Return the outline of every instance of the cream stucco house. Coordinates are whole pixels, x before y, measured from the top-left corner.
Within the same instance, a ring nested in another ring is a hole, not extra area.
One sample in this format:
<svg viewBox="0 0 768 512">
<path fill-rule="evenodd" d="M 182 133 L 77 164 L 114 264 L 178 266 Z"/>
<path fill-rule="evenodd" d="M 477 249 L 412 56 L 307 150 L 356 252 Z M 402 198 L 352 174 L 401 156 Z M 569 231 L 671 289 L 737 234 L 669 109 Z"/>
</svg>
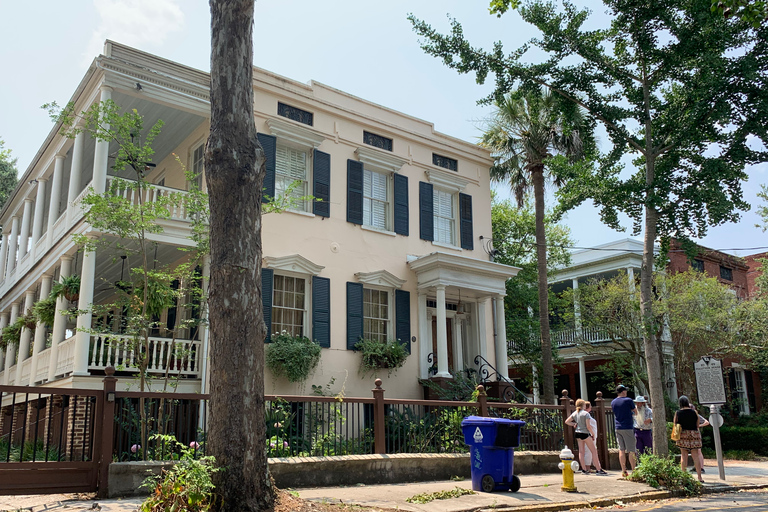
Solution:
<svg viewBox="0 0 768 512">
<path fill-rule="evenodd" d="M 283 330 L 312 337 L 323 347 L 320 367 L 307 383 L 325 385 L 334 377 L 336 387 L 343 385 L 347 396 L 367 396 L 374 383 L 357 375 L 360 355 L 351 349 L 360 338 L 399 339 L 412 351 L 404 367 L 391 377 L 381 374 L 388 396 L 420 399 L 423 391 L 419 379 L 451 377 L 450 371 L 474 367 L 478 355 L 506 376 L 507 361 L 503 306 L 506 282 L 518 269 L 491 262 L 479 239 L 491 236 L 489 153 L 478 146 L 436 132 L 431 124 L 315 82 L 304 84 L 254 68 L 254 115 L 259 137 L 268 155 L 266 193 L 272 195 L 298 179 L 300 192 L 322 198 L 321 202 L 303 204 L 296 210 L 266 216 L 263 225 L 265 313 L 272 333 Z M 0 328 L 17 319 L 62 276 L 81 275 L 79 309 L 107 300 L 102 282 L 117 282 L 125 270 L 118 255 L 105 252 L 78 253 L 70 235 L 80 233 L 103 236 L 84 222 L 79 200 L 89 188 L 104 192 L 113 176 L 109 158 L 116 148 L 82 134 L 72 140 L 61 136 L 55 126 L 20 180 L 18 188 L 0 213 L 3 234 L 0 249 Z M 94 60 L 71 99 L 78 111 L 110 98 L 124 109 L 137 109 L 149 127 L 159 118 L 166 123 L 154 146 L 156 166 L 148 177 L 160 195 L 187 190 L 187 182 L 174 154 L 196 173 L 202 173 L 202 155 L 209 128 L 208 74 L 108 40 L 103 53 Z M 81 314 L 74 322 L 59 314 L 52 328 L 23 329 L 18 346 L 11 343 L 0 357 L 0 384 L 99 388 L 105 367 L 114 364 L 121 347 L 90 331 L 96 324 L 91 314 Z M 194 357 L 169 371 L 183 375 L 179 391 L 205 391 L 207 379 L 216 378 L 207 370 L 207 333 L 204 327 L 179 341 Z M 184 259 L 178 248 L 189 245 L 189 217 L 180 209 L 155 238 L 157 261 L 170 263 Z M 266 375 L 266 392 L 296 394 L 304 388 Z M 153 342 L 159 354 L 167 353 L 170 340 L 159 336 Z M 159 374 L 165 371 L 165 358 L 158 356 L 151 367 Z M 133 379 L 125 376 L 118 385 L 128 387 Z M 70 307 L 61 298 L 58 309 Z"/>
</svg>

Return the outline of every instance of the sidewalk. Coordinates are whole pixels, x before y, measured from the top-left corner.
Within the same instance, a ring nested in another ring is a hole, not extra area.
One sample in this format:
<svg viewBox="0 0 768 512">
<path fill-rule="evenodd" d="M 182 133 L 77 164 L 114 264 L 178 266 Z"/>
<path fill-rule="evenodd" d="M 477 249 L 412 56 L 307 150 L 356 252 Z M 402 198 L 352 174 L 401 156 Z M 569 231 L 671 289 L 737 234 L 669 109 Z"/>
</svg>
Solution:
<svg viewBox="0 0 768 512">
<path fill-rule="evenodd" d="M 456 487 L 471 489 L 471 481 L 444 481 L 400 484 L 298 489 L 300 497 L 309 500 L 328 503 L 342 503 L 421 512 L 464 512 L 485 510 L 524 511 L 547 511 L 610 505 L 618 500 L 627 503 L 631 501 L 661 499 L 671 496 L 665 491 L 658 491 L 646 485 L 622 480 L 618 471 L 610 471 L 609 476 L 577 475 L 575 481 L 578 493 L 560 492 L 561 476 L 557 474 L 520 475 L 522 486 L 519 492 L 480 493 L 422 504 L 407 503 L 406 499 L 419 494 L 450 490 Z M 105 512 L 134 512 L 142 498 L 79 501 L 67 495 L 41 495 L 37 496 L 0 496 L 0 511 L 32 510 L 32 512 L 98 510 Z M 768 462 L 726 461 L 726 482 L 719 481 L 715 461 L 707 461 L 705 479 L 705 492 L 721 492 L 757 486 L 768 486 Z"/>
</svg>

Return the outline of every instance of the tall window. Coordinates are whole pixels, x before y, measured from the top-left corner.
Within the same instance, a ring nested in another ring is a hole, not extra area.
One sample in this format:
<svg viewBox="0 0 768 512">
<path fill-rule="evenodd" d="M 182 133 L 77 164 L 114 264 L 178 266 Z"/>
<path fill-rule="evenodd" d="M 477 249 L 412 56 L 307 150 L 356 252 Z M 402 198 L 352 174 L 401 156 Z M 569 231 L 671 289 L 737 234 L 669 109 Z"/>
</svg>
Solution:
<svg viewBox="0 0 768 512">
<path fill-rule="evenodd" d="M 388 175 L 372 171 L 364 170 L 363 209 L 363 224 L 369 226 L 379 229 L 386 230 L 390 230 L 389 221 L 389 204 L 390 200 L 388 180 L 389 181 Z"/>
<path fill-rule="evenodd" d="M 734 379 L 735 387 L 732 391 L 735 395 L 735 397 L 738 401 L 737 405 L 741 415 L 750 415 L 749 398 L 747 388 L 745 370 L 738 368 L 733 368 Z"/>
<path fill-rule="evenodd" d="M 278 332 L 286 331 L 294 336 L 304 335 L 304 327 L 306 307 L 306 279 L 280 275 L 274 275 L 272 313 L 272 332 Z"/>
<path fill-rule="evenodd" d="M 363 338 L 385 342 L 389 339 L 389 325 L 390 321 L 389 310 L 389 293 L 386 291 L 364 288 L 363 293 L 363 316 L 364 320 L 363 331 Z"/>
<path fill-rule="evenodd" d="M 278 196 L 284 194 L 288 189 L 292 183 L 297 182 L 297 186 L 292 191 L 290 195 L 294 200 L 291 205 L 291 209 L 296 210 L 306 211 L 307 205 L 305 201 L 300 201 L 297 199 L 308 195 L 308 157 L 306 152 L 298 150 L 285 146 L 278 145 L 276 151 L 275 195 Z"/>
<path fill-rule="evenodd" d="M 204 144 L 200 144 L 193 152 L 192 163 L 192 169 L 194 176 L 194 181 L 198 188 L 202 188 L 202 183 L 204 168 Z"/>
<path fill-rule="evenodd" d="M 433 193 L 434 234 L 434 241 L 452 245 L 456 245 L 455 240 L 455 212 L 453 196 L 450 192 L 443 191 L 435 189 Z"/>
</svg>

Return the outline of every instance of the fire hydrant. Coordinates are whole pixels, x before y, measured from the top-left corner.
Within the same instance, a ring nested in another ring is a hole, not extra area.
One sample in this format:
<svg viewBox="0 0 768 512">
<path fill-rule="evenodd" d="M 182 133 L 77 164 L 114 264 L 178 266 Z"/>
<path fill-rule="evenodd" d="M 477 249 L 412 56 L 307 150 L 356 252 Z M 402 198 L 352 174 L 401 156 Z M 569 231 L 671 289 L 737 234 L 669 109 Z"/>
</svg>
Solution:
<svg viewBox="0 0 768 512">
<path fill-rule="evenodd" d="M 573 452 L 566 446 L 561 452 L 559 456 L 561 460 L 557 467 L 562 470 L 563 480 L 563 484 L 560 491 L 569 492 L 576 492 L 577 490 L 574 483 L 574 472 L 579 471 L 579 463 L 575 461 Z"/>
</svg>

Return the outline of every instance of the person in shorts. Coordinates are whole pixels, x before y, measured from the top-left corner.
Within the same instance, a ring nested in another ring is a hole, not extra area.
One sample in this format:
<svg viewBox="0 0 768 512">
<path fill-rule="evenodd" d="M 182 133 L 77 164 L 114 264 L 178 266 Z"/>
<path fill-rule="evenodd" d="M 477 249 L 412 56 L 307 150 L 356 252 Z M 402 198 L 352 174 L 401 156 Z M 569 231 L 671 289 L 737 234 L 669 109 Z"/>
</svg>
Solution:
<svg viewBox="0 0 768 512">
<path fill-rule="evenodd" d="M 616 389 L 617 398 L 612 401 L 611 406 L 614 414 L 617 443 L 619 447 L 619 457 L 623 478 L 628 476 L 625 459 L 628 455 L 632 471 L 636 466 L 636 460 L 635 456 L 636 448 L 636 442 L 634 432 L 634 422 L 633 417 L 637 411 L 633 400 L 627 396 L 627 388 L 620 384 Z"/>
</svg>

